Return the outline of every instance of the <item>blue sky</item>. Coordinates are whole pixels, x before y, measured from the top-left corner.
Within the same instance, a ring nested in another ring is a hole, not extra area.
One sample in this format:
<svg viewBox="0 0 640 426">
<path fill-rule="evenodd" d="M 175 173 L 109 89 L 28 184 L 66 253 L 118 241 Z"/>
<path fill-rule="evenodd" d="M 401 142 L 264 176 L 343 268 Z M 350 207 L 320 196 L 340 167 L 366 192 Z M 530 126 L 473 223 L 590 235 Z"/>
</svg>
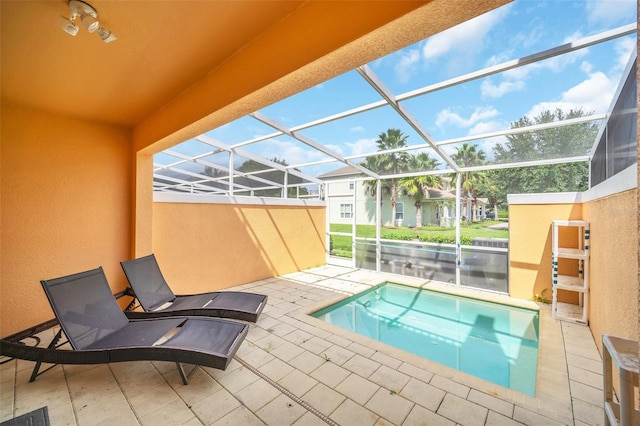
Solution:
<svg viewBox="0 0 640 426">
<path fill-rule="evenodd" d="M 396 95 L 548 49 L 571 41 L 636 22 L 636 0 L 594 0 L 566 1 L 516 0 L 514 2 L 368 64 L 384 84 Z M 598 113 L 607 111 L 636 42 L 635 35 L 616 39 L 564 55 L 405 101 L 405 105 L 436 141 L 495 131 L 509 128 L 510 123 L 525 115 L 533 116 L 545 109 L 565 109 L 577 108 Z M 293 127 L 382 99 L 356 71 L 351 71 L 261 110 L 266 115 L 288 127 Z M 376 141 L 380 133 L 390 128 L 399 128 L 409 136 L 408 145 L 425 143 L 413 130 L 387 106 L 338 121 L 301 131 L 303 135 L 343 156 L 358 155 L 376 151 Z M 324 159 L 328 156 L 284 135 L 247 146 L 244 150 L 269 158 L 284 158 L 288 164 L 296 165 Z M 249 117 L 244 117 L 205 134 L 228 145 L 274 133 L 273 129 Z M 305 167 L 301 170 L 313 176 L 341 167 L 341 162 L 329 165 Z M 189 142 L 173 149 L 191 155 L 210 149 Z M 488 151 L 494 141 L 476 142 Z M 224 155 L 209 159 L 221 163 L 228 161 Z M 155 161 L 165 164 L 168 159 L 158 154 Z"/>
</svg>

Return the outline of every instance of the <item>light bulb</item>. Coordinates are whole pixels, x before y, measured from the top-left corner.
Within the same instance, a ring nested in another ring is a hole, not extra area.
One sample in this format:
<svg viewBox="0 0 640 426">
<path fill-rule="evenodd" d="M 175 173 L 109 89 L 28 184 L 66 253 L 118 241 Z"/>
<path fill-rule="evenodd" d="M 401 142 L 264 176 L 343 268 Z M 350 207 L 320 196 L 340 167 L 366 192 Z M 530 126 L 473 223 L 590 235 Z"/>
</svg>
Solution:
<svg viewBox="0 0 640 426">
<path fill-rule="evenodd" d="M 59 27 L 67 33 L 72 36 L 74 36 L 78 33 L 79 27 L 66 17 L 62 16 L 58 16 L 58 23 Z"/>
<path fill-rule="evenodd" d="M 89 15 L 84 15 L 86 16 L 82 16 L 81 20 L 84 26 L 85 26 L 89 33 L 93 33 L 95 31 L 99 28 L 99 22 L 93 17 Z"/>
</svg>

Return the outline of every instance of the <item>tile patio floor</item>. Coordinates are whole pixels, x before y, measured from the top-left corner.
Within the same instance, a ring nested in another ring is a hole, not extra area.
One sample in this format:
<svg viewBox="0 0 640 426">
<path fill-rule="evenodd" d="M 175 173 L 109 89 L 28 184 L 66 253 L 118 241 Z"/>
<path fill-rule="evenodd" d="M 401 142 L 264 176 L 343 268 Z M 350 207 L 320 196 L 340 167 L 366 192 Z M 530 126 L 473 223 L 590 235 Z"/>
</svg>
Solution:
<svg viewBox="0 0 640 426">
<path fill-rule="evenodd" d="M 603 425 L 601 358 L 588 327 L 553 320 L 548 309 L 541 309 L 538 373 L 536 397 L 529 397 L 339 329 L 312 318 L 304 313 L 386 280 L 417 285 L 426 284 L 423 280 L 332 266 L 325 266 L 233 288 L 269 294 L 268 305 L 226 371 L 198 367 L 187 386 L 182 385 L 174 365 L 166 362 L 136 362 L 81 366 L 57 366 L 31 383 L 27 383 L 33 363 L 24 361 L 11 361 L 0 366 L 0 422 L 47 405 L 52 425 L 327 425 L 505 425 Z M 265 379 L 250 370 L 256 368 Z"/>
</svg>

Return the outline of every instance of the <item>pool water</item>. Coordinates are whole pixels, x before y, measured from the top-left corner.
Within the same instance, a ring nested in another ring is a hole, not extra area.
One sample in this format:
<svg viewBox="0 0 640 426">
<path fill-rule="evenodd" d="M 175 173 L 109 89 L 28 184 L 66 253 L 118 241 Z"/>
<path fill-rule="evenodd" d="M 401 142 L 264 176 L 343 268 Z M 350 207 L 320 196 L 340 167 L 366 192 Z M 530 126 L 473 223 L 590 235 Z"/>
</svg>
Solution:
<svg viewBox="0 0 640 426">
<path fill-rule="evenodd" d="M 390 283 L 386 283 L 317 312 L 313 316 L 332 324 L 407 351 L 439 363 L 531 396 L 535 394 L 539 327 L 539 311 L 520 308 Z"/>
</svg>

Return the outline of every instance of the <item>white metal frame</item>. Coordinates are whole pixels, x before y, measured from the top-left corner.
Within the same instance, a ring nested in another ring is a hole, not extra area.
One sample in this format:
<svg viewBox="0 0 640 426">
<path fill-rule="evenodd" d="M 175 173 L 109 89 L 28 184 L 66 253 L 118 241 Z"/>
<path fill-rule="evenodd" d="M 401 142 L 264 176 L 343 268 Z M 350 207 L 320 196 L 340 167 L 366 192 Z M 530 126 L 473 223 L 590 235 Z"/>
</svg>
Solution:
<svg viewBox="0 0 640 426">
<path fill-rule="evenodd" d="M 378 101 L 292 127 L 288 127 L 258 111 L 247 116 L 275 129 L 272 133 L 230 145 L 222 143 L 204 135 L 198 136 L 196 140 L 211 146 L 213 150 L 199 155 L 190 157 L 170 149 L 163 153 L 178 158 L 177 162 L 167 165 L 154 164 L 155 191 L 205 192 L 210 191 L 216 193 L 221 191 L 203 184 L 209 182 L 227 181 L 229 196 L 236 190 L 255 190 L 281 188 L 283 197 L 287 198 L 287 177 L 290 173 L 303 179 L 303 186 L 313 183 L 322 185 L 321 180 L 298 171 L 301 167 L 333 163 L 350 165 L 372 179 L 399 177 L 411 175 L 381 176 L 352 160 L 395 152 L 431 149 L 448 166 L 444 169 L 427 171 L 419 174 L 438 174 L 563 163 L 589 161 L 589 155 L 566 158 L 559 158 L 507 164 L 492 164 L 474 167 L 461 167 L 443 150 L 443 146 L 477 140 L 607 119 L 606 114 L 602 114 L 537 125 L 439 141 L 435 140 L 402 102 L 430 93 L 517 68 L 635 33 L 637 29 L 637 24 L 630 24 L 529 55 L 398 95 L 392 93 L 367 64 L 355 70 L 383 99 Z M 342 156 L 299 132 L 304 130 L 376 109 L 389 105 L 425 142 L 396 150 L 380 151 L 349 156 Z M 243 147 L 277 137 L 286 135 L 326 155 L 327 159 L 312 162 L 283 166 L 247 152 Z M 250 173 L 233 172 L 233 158 L 234 154 L 265 164 L 268 169 Z M 179 166 L 189 162 L 210 166 L 228 174 L 223 178 L 215 178 L 179 168 Z M 221 152 L 229 152 L 229 168 L 207 162 L 203 158 Z M 275 170 L 285 171 L 285 183 L 281 184 L 261 178 L 258 174 Z M 234 177 L 248 177 L 256 186 L 249 187 L 234 184 Z M 178 175 L 183 174 L 185 178 L 163 175 L 162 171 L 171 171 Z"/>
<path fill-rule="evenodd" d="M 247 116 L 273 129 L 271 133 L 234 144 L 227 144 L 204 135 L 199 136 L 193 140 L 211 147 L 207 152 L 198 155 L 190 156 L 168 149 L 162 153 L 177 159 L 169 164 L 154 164 L 154 191 L 166 192 L 233 196 L 239 192 L 254 192 L 267 189 L 280 189 L 282 198 L 288 198 L 288 188 L 299 187 L 318 186 L 317 197 L 322 200 L 327 192 L 322 180 L 299 171 L 303 167 L 334 163 L 348 165 L 361 172 L 365 180 L 376 180 L 376 239 L 377 245 L 376 270 L 380 271 L 380 245 L 381 181 L 387 179 L 429 174 L 457 174 L 456 195 L 456 282 L 460 283 L 461 248 L 460 243 L 460 174 L 464 172 L 590 161 L 592 153 L 572 157 L 556 158 L 505 164 L 488 164 L 480 166 L 466 167 L 456 163 L 445 150 L 447 146 L 470 141 L 517 134 L 589 122 L 606 121 L 608 114 L 600 114 L 553 122 L 438 141 L 431 136 L 403 102 L 407 100 L 547 59 L 635 33 L 638 24 L 630 24 L 607 31 L 464 75 L 397 95 L 388 88 L 368 65 L 360 66 L 355 70 L 383 99 L 305 123 L 289 127 L 257 110 Z M 387 106 L 406 122 L 422 139 L 422 143 L 398 149 L 343 156 L 301 133 L 305 130 Z M 444 168 L 420 172 L 391 175 L 381 175 L 368 169 L 356 160 L 372 156 L 429 149 L 445 164 Z M 246 151 L 244 147 L 285 135 L 327 156 L 322 160 L 284 166 Z M 254 172 L 243 173 L 234 170 L 234 158 L 239 156 L 264 164 L 266 169 Z M 216 177 L 208 176 L 182 167 L 190 163 L 214 168 L 222 172 L 224 176 Z M 356 185 L 352 194 L 353 211 L 351 235 L 355 260 L 356 218 Z M 223 152 L 229 153 L 228 165 L 222 165 L 207 161 L 206 157 Z M 260 174 L 274 171 L 284 172 L 283 182 L 273 182 Z M 329 248 L 330 235 L 344 235 L 329 232 L 329 214 L 327 214 L 327 230 L 326 243 Z M 290 184 L 289 175 L 300 177 L 302 183 Z M 247 184 L 240 184 L 238 178 L 246 178 Z"/>
</svg>

